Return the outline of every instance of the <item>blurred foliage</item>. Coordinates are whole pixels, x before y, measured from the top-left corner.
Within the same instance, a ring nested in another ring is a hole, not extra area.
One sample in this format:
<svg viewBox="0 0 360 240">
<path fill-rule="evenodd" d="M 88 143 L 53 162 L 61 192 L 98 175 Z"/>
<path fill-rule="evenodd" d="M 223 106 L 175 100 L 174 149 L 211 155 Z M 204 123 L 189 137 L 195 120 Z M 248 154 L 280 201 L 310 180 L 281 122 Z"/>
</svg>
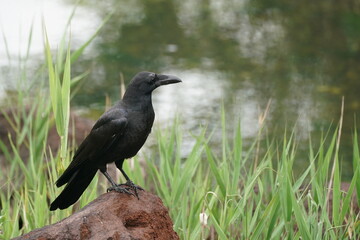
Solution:
<svg viewBox="0 0 360 240">
<path fill-rule="evenodd" d="M 272 99 L 271 109 L 269 115 L 269 130 L 274 137 L 284 135 L 281 125 L 304 121 L 309 121 L 310 126 L 304 123 L 299 128 L 309 128 L 303 131 L 304 136 L 310 132 L 319 138 L 322 131 L 339 117 L 341 96 L 345 96 L 345 105 L 343 141 L 350 148 L 355 114 L 360 114 L 360 96 L 358 92 L 360 88 L 360 27 L 360 3 L 355 0 L 338 2 L 322 0 L 318 1 L 254 0 L 250 1 L 174 0 L 139 0 L 133 1 L 114 0 L 105 2 L 91 1 L 82 1 L 82 7 L 91 9 L 103 18 L 111 11 L 113 16 L 101 32 L 94 47 L 96 54 L 84 58 L 83 62 L 75 67 L 75 71 L 83 72 L 89 64 L 93 67 L 89 80 L 92 84 L 78 94 L 74 101 L 76 105 L 104 104 L 104 92 L 117 99 L 119 95 L 119 72 L 123 73 L 126 81 L 130 80 L 134 73 L 143 70 L 158 72 L 177 70 L 178 72 L 197 71 L 203 75 L 202 82 L 205 87 L 208 83 L 208 78 L 219 72 L 218 80 L 228 84 L 214 86 L 224 93 L 222 97 L 227 113 L 233 112 L 237 120 L 242 96 L 247 92 L 246 102 L 253 101 L 262 108 Z M 218 113 L 214 112 L 209 119 L 215 124 L 219 121 Z M 216 102 L 209 102 L 217 111 L 220 105 Z M 204 118 L 204 116 L 187 116 L 187 118 Z M 205 106 L 199 104 L 197 113 Z M 346 156 L 347 162 L 350 162 L 351 156 Z"/>
</svg>

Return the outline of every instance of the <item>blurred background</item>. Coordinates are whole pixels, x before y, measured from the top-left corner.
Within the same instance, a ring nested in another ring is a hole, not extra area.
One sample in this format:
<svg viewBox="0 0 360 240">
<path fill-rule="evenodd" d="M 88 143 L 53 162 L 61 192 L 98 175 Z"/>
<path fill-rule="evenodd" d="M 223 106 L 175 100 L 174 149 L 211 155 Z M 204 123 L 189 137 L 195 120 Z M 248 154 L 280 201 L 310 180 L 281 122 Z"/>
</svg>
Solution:
<svg viewBox="0 0 360 240">
<path fill-rule="evenodd" d="M 120 97 L 120 80 L 123 75 L 126 85 L 136 73 L 143 70 L 176 75 L 182 79 L 184 83 L 165 87 L 154 91 L 153 99 L 156 116 L 156 125 L 161 128 L 172 124 L 174 118 L 179 117 L 185 140 L 183 154 L 190 150 L 193 140 L 189 135 L 198 133 L 200 126 L 206 126 L 214 135 L 212 145 L 221 149 L 221 110 L 223 105 L 226 116 L 227 129 L 230 133 L 238 121 L 241 121 L 242 132 L 245 143 L 250 144 L 258 136 L 260 118 L 270 102 L 262 138 L 281 141 L 285 131 L 291 132 L 295 128 L 299 152 L 296 163 L 300 167 L 308 164 L 301 152 L 308 152 L 309 140 L 318 145 L 322 134 L 337 127 L 341 114 L 341 97 L 345 98 L 344 119 L 341 146 L 341 165 L 345 178 L 352 167 L 352 136 L 360 111 L 360 2 L 356 0 L 335 1 L 241 0 L 114 0 L 100 1 L 90 0 L 77 2 L 69 0 L 0 0 L 0 21 L 2 32 L 0 43 L 0 107 L 6 108 L 2 102 L 18 87 L 16 83 L 18 76 L 14 73 L 25 60 L 29 68 L 29 84 L 36 87 L 38 81 L 30 71 L 36 72 L 44 63 L 41 24 L 43 17 L 54 50 L 57 46 L 68 19 L 77 4 L 77 9 L 71 24 L 71 45 L 75 48 L 89 39 L 109 13 L 113 15 L 79 61 L 72 66 L 74 75 L 90 71 L 71 103 L 72 109 L 82 115 L 95 120 L 105 109 L 106 95 L 114 102 Z"/>
</svg>

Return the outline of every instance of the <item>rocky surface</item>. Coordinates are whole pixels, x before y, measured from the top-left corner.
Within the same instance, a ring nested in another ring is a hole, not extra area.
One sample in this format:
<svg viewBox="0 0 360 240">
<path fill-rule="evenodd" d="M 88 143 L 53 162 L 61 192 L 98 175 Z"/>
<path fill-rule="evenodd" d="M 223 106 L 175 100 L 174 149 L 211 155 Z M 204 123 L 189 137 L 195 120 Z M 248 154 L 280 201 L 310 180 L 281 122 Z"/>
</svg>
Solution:
<svg viewBox="0 0 360 240">
<path fill-rule="evenodd" d="M 82 209 L 62 221 L 35 230 L 15 239 L 18 240 L 47 240 L 70 239 L 107 239 L 116 240 L 153 239 L 164 240 L 179 239 L 178 235 L 173 229 L 173 224 L 169 216 L 168 210 L 165 207 L 159 197 L 145 191 L 139 191 L 140 200 L 133 196 L 121 193 L 113 192 L 105 193 Z"/>
</svg>

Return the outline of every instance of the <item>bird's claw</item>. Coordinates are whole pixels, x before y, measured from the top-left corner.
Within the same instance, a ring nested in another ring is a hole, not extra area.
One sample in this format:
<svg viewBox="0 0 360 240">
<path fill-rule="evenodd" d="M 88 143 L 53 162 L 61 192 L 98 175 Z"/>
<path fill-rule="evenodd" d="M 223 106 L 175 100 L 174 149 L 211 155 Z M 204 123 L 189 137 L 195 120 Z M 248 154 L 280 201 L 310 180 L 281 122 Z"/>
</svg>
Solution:
<svg viewBox="0 0 360 240">
<path fill-rule="evenodd" d="M 128 192 L 128 188 L 119 186 L 122 184 L 118 185 L 112 186 L 107 189 L 107 192 L 114 191 L 121 193 L 124 193 L 135 196 L 137 197 L 138 196 L 133 193 L 129 191 Z"/>
<path fill-rule="evenodd" d="M 124 185 L 128 187 L 125 189 L 129 190 L 130 190 L 130 189 L 134 191 L 135 195 L 138 199 L 139 201 L 138 190 L 144 191 L 144 189 L 139 186 L 135 184 L 130 180 L 126 182 L 127 183 L 121 184 L 119 185 Z"/>
</svg>

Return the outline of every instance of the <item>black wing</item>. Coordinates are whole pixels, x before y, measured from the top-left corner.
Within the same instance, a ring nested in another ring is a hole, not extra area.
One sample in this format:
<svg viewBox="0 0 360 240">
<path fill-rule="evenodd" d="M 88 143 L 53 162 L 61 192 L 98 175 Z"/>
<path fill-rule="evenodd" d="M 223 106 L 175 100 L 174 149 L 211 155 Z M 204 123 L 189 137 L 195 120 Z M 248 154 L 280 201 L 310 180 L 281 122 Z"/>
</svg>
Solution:
<svg viewBox="0 0 360 240">
<path fill-rule="evenodd" d="M 55 184 L 59 187 L 67 183 L 80 167 L 84 164 L 90 163 L 88 159 L 94 159 L 103 154 L 112 147 L 112 145 L 123 135 L 128 121 L 127 120 L 123 112 L 114 110 L 105 113 L 96 123 L 89 134 L 84 140 L 76 151 L 72 161 L 69 166 L 60 177 Z"/>
</svg>

